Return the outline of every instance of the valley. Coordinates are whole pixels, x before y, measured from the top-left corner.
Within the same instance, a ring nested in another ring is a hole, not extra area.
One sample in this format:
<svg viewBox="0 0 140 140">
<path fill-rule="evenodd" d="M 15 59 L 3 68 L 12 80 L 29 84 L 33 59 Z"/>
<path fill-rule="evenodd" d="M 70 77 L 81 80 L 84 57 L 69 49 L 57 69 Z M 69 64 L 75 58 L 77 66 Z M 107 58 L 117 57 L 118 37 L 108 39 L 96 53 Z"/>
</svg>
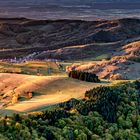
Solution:
<svg viewBox="0 0 140 140">
<path fill-rule="evenodd" d="M 73 70 L 83 71 L 96 74 L 99 78 L 108 81 L 109 79 L 111 83 L 115 80 L 134 80 L 139 78 L 140 72 L 139 62 L 140 54 L 139 56 L 140 45 L 139 41 L 140 37 L 140 19 L 129 19 L 107 20 L 92 21 L 74 20 L 37 20 L 22 18 L 8 18 L 10 19 L 0 18 L 0 60 L 1 58 L 0 67 L 0 80 L 2 81 L 0 87 L 1 92 L 0 97 L 1 109 L 5 108 L 6 109 L 21 112 L 34 110 L 50 104 L 55 104 L 66 101 L 72 98 L 83 99 L 85 92 L 97 86 L 104 85 L 104 82 L 98 83 L 83 82 L 74 79 L 68 78 L 68 73 Z M 134 74 L 131 74 L 133 70 Z M 78 92 L 80 94 L 74 94 Z"/>
<path fill-rule="evenodd" d="M 91 21 L 62 19 L 64 20 L 40 20 L 21 18 L 0 18 L 0 139 L 5 140 L 66 140 L 124 140 L 131 139 L 138 140 L 140 136 L 140 49 L 140 19 L 132 18 L 128 18 L 108 20 L 99 20 Z"/>
</svg>

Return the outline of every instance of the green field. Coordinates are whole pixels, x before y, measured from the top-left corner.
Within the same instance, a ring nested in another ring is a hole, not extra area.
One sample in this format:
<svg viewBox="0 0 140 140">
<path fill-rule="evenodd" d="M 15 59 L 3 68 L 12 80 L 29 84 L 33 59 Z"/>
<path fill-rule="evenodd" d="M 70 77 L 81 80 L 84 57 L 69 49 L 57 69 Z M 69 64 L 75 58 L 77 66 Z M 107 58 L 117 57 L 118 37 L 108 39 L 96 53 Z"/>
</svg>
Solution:
<svg viewBox="0 0 140 140">
<path fill-rule="evenodd" d="M 23 74 L 34 75 L 47 76 L 60 74 L 64 74 L 64 70 L 59 68 L 58 66 L 59 64 L 54 63 L 56 62 L 35 61 L 30 61 L 28 62 L 22 63 L 16 64 L 16 63 L 0 62 L 0 73 L 10 73 Z"/>
</svg>

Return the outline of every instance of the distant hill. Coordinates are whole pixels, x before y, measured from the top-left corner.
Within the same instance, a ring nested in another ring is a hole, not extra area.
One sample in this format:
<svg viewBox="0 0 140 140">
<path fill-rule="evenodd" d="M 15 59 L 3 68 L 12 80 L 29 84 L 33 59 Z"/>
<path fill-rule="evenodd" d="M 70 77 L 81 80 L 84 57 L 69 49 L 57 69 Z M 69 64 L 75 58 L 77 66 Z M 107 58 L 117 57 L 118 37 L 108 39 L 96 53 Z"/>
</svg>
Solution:
<svg viewBox="0 0 140 140">
<path fill-rule="evenodd" d="M 0 19 L 0 50 L 1 48 L 0 55 L 0 59 L 11 59 L 15 57 L 25 59 L 48 59 L 71 60 L 75 60 L 91 58 L 95 58 L 102 55 L 109 56 L 117 49 L 124 45 L 128 42 L 132 42 L 140 37 L 140 19 L 124 19 L 108 21 L 92 21 L 70 20 L 58 20 L 54 21 L 48 20 L 29 20 L 24 18 L 22 19 Z"/>
<path fill-rule="evenodd" d="M 139 0 L 132 0 L 134 1 L 130 0 L 94 0 L 94 2 L 129 2 L 133 3 L 136 2 L 140 2 Z"/>
<path fill-rule="evenodd" d="M 4 1 L 0 1 L 0 5 L 6 5 L 4 6 L 13 5 L 39 5 L 44 4 L 42 5 L 46 4 L 45 5 L 49 4 L 64 5 L 93 5 L 95 3 L 117 3 L 115 2 L 120 3 L 124 2 L 127 3 L 135 3 L 140 2 L 139 0 L 132 0 L 134 1 L 130 0 L 19 0 L 21 1 L 17 0 L 6 0 Z"/>
</svg>

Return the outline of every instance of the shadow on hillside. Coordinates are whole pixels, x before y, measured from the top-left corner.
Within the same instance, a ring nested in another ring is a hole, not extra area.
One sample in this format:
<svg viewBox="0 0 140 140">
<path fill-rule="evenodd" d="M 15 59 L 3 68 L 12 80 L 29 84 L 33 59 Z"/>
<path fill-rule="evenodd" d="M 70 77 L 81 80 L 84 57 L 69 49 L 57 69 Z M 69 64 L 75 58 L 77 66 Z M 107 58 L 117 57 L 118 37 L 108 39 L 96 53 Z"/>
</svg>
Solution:
<svg viewBox="0 0 140 140">
<path fill-rule="evenodd" d="M 8 115 L 6 116 L 12 116 L 14 114 L 22 114 L 24 112 L 20 112 L 15 110 L 1 109 L 0 112 L 0 116 L 4 117 L 4 116 Z"/>
</svg>

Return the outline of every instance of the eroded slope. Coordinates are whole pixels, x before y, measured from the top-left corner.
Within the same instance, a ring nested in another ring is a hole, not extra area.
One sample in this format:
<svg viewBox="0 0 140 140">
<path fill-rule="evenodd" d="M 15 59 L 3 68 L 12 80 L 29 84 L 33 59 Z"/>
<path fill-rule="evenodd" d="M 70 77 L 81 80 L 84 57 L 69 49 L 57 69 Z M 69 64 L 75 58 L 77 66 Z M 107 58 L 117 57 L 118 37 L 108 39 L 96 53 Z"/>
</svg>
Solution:
<svg viewBox="0 0 140 140">
<path fill-rule="evenodd" d="M 92 21 L 70 20 L 57 20 L 53 21 L 49 20 L 44 21 L 40 20 L 31 20 L 22 18 L 20 19 L 0 19 L 0 59 L 9 59 L 17 57 L 17 58 L 38 59 L 53 58 L 57 59 L 66 60 L 86 58 L 91 58 L 96 57 L 99 55 L 105 54 L 110 57 L 114 51 L 119 48 L 123 45 L 138 39 L 140 35 L 140 19 L 124 19 L 108 21 Z"/>
</svg>

